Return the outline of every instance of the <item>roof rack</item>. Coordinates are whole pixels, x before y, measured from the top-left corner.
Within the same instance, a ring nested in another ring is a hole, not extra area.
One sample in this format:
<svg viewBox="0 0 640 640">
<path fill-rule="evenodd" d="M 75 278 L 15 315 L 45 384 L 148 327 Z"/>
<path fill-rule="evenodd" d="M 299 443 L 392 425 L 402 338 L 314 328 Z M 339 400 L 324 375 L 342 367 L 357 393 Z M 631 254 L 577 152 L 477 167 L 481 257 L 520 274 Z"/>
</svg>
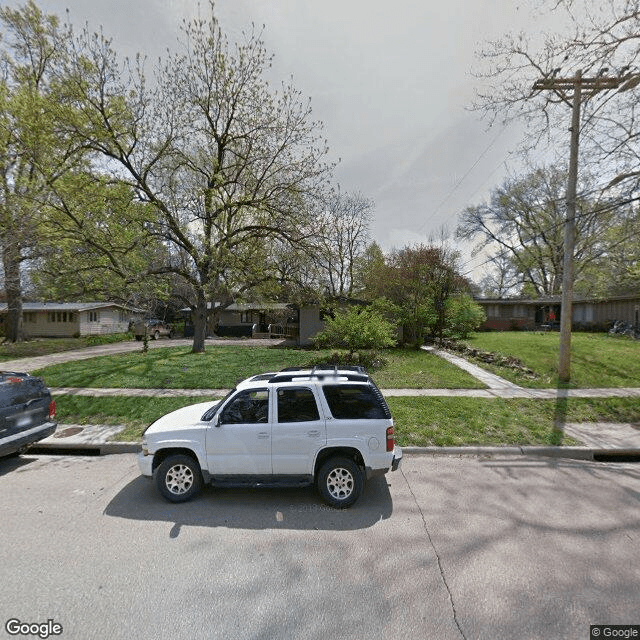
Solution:
<svg viewBox="0 0 640 640">
<path fill-rule="evenodd" d="M 322 363 L 311 367 L 289 367 L 281 369 L 280 372 L 309 371 L 315 374 L 316 371 L 322 371 L 329 370 L 335 373 L 339 371 L 348 371 L 368 375 L 366 370 L 363 366 L 357 365 L 345 366 L 326 363 Z"/>
<path fill-rule="evenodd" d="M 328 377 L 334 377 L 338 376 L 345 378 L 349 381 L 365 382 L 369 381 L 369 377 L 364 368 L 359 366 L 345 367 L 338 367 L 334 365 L 318 365 L 311 368 L 293 367 L 285 368 L 268 380 L 269 383 L 284 382 L 290 382 L 301 378 L 310 377 L 322 380 Z"/>
</svg>

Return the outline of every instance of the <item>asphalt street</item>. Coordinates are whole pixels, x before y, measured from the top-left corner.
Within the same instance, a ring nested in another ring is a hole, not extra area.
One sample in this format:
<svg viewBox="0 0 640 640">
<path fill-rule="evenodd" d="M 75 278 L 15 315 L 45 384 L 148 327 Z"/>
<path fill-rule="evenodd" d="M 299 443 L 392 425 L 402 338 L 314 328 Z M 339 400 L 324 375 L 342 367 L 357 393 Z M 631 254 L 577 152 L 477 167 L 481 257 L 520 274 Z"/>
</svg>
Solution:
<svg viewBox="0 0 640 640">
<path fill-rule="evenodd" d="M 533 457 L 407 456 L 400 471 L 370 482 L 360 503 L 345 511 L 327 509 L 312 490 L 205 490 L 195 501 L 177 506 L 162 501 L 149 481 L 139 475 L 134 454 L 99 457 L 26 456 L 0 460 L 0 638 L 11 638 L 4 626 L 7 620 L 60 623 L 63 639 L 155 639 L 179 637 L 240 639 L 315 638 L 490 639 L 589 639 L 589 624 L 640 624 L 640 466 Z"/>
</svg>

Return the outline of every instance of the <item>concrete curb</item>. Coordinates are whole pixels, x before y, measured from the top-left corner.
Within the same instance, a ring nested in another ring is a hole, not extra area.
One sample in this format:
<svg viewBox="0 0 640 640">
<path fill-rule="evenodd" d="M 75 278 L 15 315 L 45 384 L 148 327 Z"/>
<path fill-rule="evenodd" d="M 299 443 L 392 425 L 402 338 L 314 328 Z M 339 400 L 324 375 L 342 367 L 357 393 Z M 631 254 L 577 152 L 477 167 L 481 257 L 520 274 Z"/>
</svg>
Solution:
<svg viewBox="0 0 640 640">
<path fill-rule="evenodd" d="M 79 442 L 59 443 L 46 442 L 42 441 L 28 448 L 27 452 L 64 455 L 65 454 L 70 455 L 77 451 L 78 455 L 97 455 L 101 456 L 105 455 L 131 453 L 137 453 L 141 451 L 141 444 L 134 442 L 98 442 L 92 443 L 90 442 L 78 443 Z"/>
<path fill-rule="evenodd" d="M 619 457 L 637 457 L 640 461 L 640 448 L 608 449 L 585 447 L 522 446 L 501 446 L 483 447 L 476 446 L 422 447 L 408 446 L 402 448 L 405 455 L 462 455 L 485 456 L 536 456 L 554 458 L 563 458 L 594 461 L 600 456 L 612 459 Z M 137 453 L 141 451 L 141 444 L 134 442 L 71 442 L 67 443 L 41 442 L 28 449 L 34 453 L 67 454 L 77 451 L 79 455 L 87 454 L 100 455 L 106 455 L 130 453 Z"/>
<path fill-rule="evenodd" d="M 608 458 L 625 457 L 637 457 L 640 461 L 640 448 L 601 448 L 569 446 L 565 447 L 541 446 L 528 446 L 514 447 L 510 446 L 498 447 L 478 447 L 474 446 L 446 447 L 402 447 L 403 453 L 411 455 L 465 455 L 488 456 L 535 456 L 557 458 L 565 458 L 596 461 L 598 457 Z"/>
</svg>

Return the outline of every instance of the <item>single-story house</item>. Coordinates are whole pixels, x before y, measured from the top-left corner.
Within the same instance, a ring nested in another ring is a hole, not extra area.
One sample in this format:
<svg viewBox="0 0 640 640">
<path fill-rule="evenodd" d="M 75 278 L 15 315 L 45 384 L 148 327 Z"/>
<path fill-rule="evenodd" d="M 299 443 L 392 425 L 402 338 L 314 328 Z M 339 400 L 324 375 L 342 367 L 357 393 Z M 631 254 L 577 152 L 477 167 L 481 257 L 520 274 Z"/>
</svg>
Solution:
<svg viewBox="0 0 640 640">
<path fill-rule="evenodd" d="M 550 297 L 537 299 L 520 299 L 474 298 L 485 312 L 487 317 L 481 328 L 485 329 L 500 330 L 553 328 L 559 325 L 561 310 L 561 297 Z M 575 297 L 572 306 L 572 327 L 577 330 L 607 330 L 616 319 L 640 328 L 640 294 L 596 299 Z"/>
<path fill-rule="evenodd" d="M 209 318 L 207 331 L 209 335 L 215 334 L 221 337 L 273 337 L 290 339 L 302 346 L 310 345 L 312 337 L 324 328 L 321 309 L 317 303 L 300 306 L 292 304 L 271 302 L 253 302 L 251 303 L 234 303 L 225 307 L 220 303 L 208 303 Z M 185 336 L 193 335 L 192 321 L 188 318 L 185 327 Z M 181 310 L 188 316 L 192 311 L 188 308 Z"/>
<path fill-rule="evenodd" d="M 101 334 L 123 333 L 127 331 L 130 322 L 142 316 L 142 312 L 118 304 L 106 302 L 80 302 L 76 303 L 52 302 L 41 303 L 25 302 L 23 306 L 23 330 L 27 338 L 44 337 L 74 337 Z M 0 303 L 0 331 L 3 331 L 8 307 L 7 303 Z"/>
</svg>

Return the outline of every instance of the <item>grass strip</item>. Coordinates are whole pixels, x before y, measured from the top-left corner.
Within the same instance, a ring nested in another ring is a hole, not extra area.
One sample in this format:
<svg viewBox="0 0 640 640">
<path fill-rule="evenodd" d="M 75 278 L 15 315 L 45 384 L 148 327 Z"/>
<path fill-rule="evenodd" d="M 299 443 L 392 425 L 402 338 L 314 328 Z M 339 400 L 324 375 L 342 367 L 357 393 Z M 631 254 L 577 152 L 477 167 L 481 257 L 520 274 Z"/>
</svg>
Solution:
<svg viewBox="0 0 640 640">
<path fill-rule="evenodd" d="M 408 397 L 390 397 L 388 401 L 396 423 L 397 442 L 402 446 L 529 445 L 580 444 L 566 437 L 559 442 L 554 427 L 555 420 L 570 422 L 619 422 L 640 423 L 640 398 L 611 398 L 603 399 L 565 398 L 557 400 Z M 157 418 L 180 407 L 205 401 L 205 398 L 164 398 L 59 396 L 56 400 L 59 422 L 71 424 L 123 424 L 127 429 L 116 437 L 122 441 L 138 441 L 145 427 Z"/>
<path fill-rule="evenodd" d="M 552 400 L 521 399 L 435 398 L 422 397 L 414 398 L 392 397 L 387 399 L 397 425 L 398 441 L 401 446 L 528 445 L 580 444 L 569 437 L 559 438 L 554 426 L 558 422 L 621 422 L 640 423 L 640 398 L 613 398 L 595 399 L 575 398 Z"/>
</svg>

